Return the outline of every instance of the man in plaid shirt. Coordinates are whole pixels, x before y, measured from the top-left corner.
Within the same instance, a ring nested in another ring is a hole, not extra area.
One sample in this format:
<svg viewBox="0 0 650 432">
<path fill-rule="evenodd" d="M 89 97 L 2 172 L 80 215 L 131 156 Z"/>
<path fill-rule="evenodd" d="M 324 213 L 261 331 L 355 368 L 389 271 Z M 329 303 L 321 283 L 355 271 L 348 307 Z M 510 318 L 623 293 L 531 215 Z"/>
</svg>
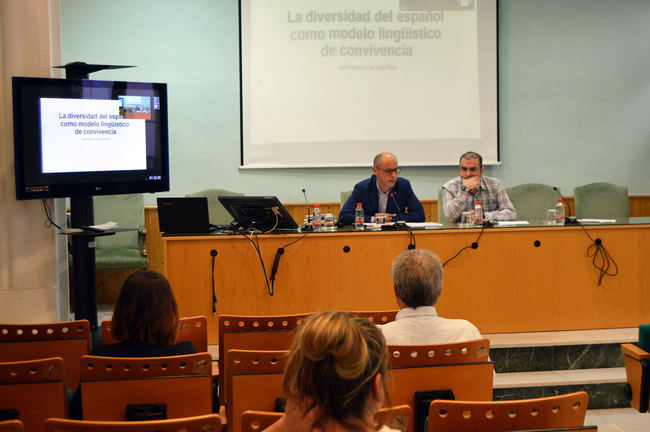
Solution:
<svg viewBox="0 0 650 432">
<path fill-rule="evenodd" d="M 481 201 L 484 212 L 484 219 L 492 221 L 507 220 L 515 220 L 516 212 L 502 185 L 497 179 L 482 175 L 485 169 L 482 164 L 482 156 L 475 152 L 467 152 L 460 157 L 459 176 L 445 183 L 442 188 L 443 196 L 443 209 L 447 222 L 451 223 L 459 221 L 462 211 L 473 211 L 476 201 Z"/>
</svg>

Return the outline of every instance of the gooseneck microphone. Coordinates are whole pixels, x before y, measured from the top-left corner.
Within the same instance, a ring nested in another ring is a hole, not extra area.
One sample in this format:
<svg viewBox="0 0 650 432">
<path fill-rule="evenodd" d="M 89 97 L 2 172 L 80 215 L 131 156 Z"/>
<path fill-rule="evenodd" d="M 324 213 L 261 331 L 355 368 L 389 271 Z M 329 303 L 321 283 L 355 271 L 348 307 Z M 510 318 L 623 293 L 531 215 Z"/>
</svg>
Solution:
<svg viewBox="0 0 650 432">
<path fill-rule="evenodd" d="M 396 226 L 404 228 L 409 231 L 409 244 L 407 248 L 410 250 L 416 248 L 415 237 L 411 228 L 404 222 L 395 221 Z M 395 197 L 395 192 L 391 192 L 389 196 L 391 197 L 397 209 L 397 216 L 401 213 L 400 207 Z"/>
<path fill-rule="evenodd" d="M 307 215 L 309 216 L 311 214 L 310 207 L 306 194 L 306 192 L 305 188 L 302 188 L 302 192 L 304 196 L 305 201 L 307 209 Z"/>
<path fill-rule="evenodd" d="M 391 192 L 389 196 L 390 196 L 394 203 L 397 209 L 397 214 L 398 216 L 401 212 L 400 206 L 399 205 L 395 197 L 395 193 L 393 192 Z"/>
</svg>

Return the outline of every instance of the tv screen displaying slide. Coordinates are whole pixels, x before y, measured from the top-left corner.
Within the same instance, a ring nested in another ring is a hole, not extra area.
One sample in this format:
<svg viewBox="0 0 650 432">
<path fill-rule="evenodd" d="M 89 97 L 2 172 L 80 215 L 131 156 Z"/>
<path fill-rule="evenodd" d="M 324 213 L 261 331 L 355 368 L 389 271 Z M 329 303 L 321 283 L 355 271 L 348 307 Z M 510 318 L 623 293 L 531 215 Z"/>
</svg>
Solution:
<svg viewBox="0 0 650 432">
<path fill-rule="evenodd" d="M 242 115 L 242 166 L 253 168 L 278 167 L 368 166 L 377 152 L 390 151 L 398 156 L 401 165 L 457 165 L 460 154 L 470 150 L 481 153 L 486 164 L 498 163 L 497 0 L 273 0 L 240 0 Z"/>
<path fill-rule="evenodd" d="M 17 199 L 49 198 L 165 191 L 169 190 L 167 84 L 90 80 L 13 77 L 14 139 Z"/>
</svg>

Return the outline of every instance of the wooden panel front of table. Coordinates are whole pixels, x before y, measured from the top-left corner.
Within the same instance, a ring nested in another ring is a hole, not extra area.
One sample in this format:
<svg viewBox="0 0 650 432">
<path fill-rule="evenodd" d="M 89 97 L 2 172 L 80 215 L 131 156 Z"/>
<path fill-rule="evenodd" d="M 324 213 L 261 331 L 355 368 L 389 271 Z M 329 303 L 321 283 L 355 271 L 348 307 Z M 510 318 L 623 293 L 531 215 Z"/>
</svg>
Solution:
<svg viewBox="0 0 650 432">
<path fill-rule="evenodd" d="M 442 294 L 437 305 L 438 313 L 443 317 L 469 319 L 484 333 L 633 327 L 650 320 L 650 267 L 647 263 L 650 246 L 650 225 L 587 226 L 591 238 L 600 238 L 619 268 L 618 276 L 605 276 L 598 286 L 599 273 L 587 252 L 591 242 L 581 227 L 488 228 L 484 230 L 477 249 L 467 249 L 445 267 Z M 181 316 L 208 316 L 209 344 L 218 343 L 217 314 L 265 315 L 299 313 L 321 310 L 384 310 L 396 308 L 391 279 L 391 261 L 410 244 L 408 231 L 389 232 L 356 232 L 312 233 L 286 248 L 280 263 L 273 297 L 268 294 L 258 255 L 249 240 L 240 235 L 164 237 L 164 271 L 170 282 L 178 302 Z M 480 229 L 439 229 L 414 231 L 417 247 L 433 250 L 443 262 L 476 240 Z M 262 257 L 269 277 L 276 250 L 299 238 L 301 234 L 259 235 Z M 212 312 L 212 249 L 217 252 L 214 262 L 214 283 L 217 300 L 216 315 Z"/>
</svg>

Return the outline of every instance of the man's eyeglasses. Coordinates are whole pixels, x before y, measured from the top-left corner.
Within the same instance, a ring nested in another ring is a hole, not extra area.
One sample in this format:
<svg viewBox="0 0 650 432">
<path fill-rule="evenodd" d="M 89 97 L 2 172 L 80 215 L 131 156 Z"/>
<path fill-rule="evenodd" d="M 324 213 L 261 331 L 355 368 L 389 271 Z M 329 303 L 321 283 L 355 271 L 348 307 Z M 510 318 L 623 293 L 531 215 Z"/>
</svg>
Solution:
<svg viewBox="0 0 650 432">
<path fill-rule="evenodd" d="M 399 175 L 400 171 L 401 173 L 401 168 L 397 167 L 399 168 L 391 169 L 393 168 L 387 169 L 381 169 L 383 168 L 375 167 L 379 170 L 384 172 L 389 175 L 392 175 L 393 173 Z"/>
</svg>

